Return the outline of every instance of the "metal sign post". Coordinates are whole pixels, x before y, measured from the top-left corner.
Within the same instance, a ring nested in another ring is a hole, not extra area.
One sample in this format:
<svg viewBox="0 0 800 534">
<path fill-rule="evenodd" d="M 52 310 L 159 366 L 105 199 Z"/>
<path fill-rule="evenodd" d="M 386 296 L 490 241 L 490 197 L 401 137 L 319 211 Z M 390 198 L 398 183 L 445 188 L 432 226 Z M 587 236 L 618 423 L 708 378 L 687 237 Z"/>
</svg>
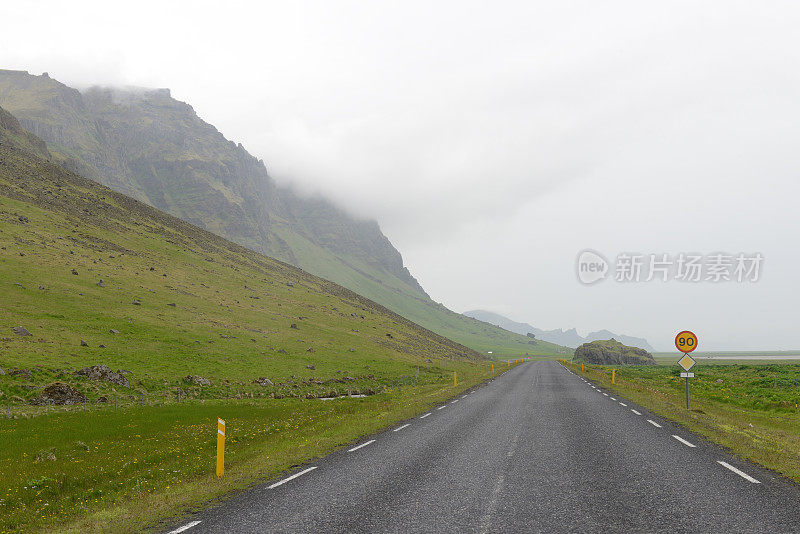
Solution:
<svg viewBox="0 0 800 534">
<path fill-rule="evenodd" d="M 689 378 L 694 378 L 694 373 L 688 372 L 697 362 L 688 354 L 696 349 L 698 342 L 697 337 L 692 331 L 683 331 L 678 333 L 675 339 L 675 345 L 679 351 L 683 352 L 684 356 L 677 362 L 679 366 L 683 368 L 685 372 L 682 372 L 680 376 L 685 378 L 686 398 L 686 409 L 689 410 Z"/>
</svg>

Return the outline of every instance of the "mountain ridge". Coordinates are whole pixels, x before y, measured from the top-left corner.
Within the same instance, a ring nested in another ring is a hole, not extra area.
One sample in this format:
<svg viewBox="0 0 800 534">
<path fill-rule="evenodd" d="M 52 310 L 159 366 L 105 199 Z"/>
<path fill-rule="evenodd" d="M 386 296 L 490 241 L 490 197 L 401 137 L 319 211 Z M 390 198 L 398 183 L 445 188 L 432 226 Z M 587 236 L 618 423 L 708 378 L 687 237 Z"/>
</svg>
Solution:
<svg viewBox="0 0 800 534">
<path fill-rule="evenodd" d="M 278 186 L 270 177 L 263 161 L 249 154 L 241 144 L 229 140 L 212 125 L 202 120 L 189 104 L 172 99 L 169 89 L 127 90 L 95 86 L 79 91 L 45 75 L 35 76 L 23 71 L 0 70 L 0 105 L 12 113 L 25 128 L 44 140 L 56 164 L 246 247 L 291 264 L 350 289 L 443 336 L 480 351 L 518 355 L 529 354 L 533 348 L 523 336 L 462 316 L 433 301 L 404 265 L 402 258 L 375 221 L 358 220 L 322 197 L 302 197 L 289 188 Z M 535 346 L 535 354 L 556 355 L 561 349 L 542 341 Z"/>
<path fill-rule="evenodd" d="M 637 347 L 650 352 L 655 351 L 646 339 L 622 334 L 617 334 L 605 329 L 590 333 L 582 337 L 575 328 L 565 330 L 561 329 L 543 330 L 526 323 L 517 322 L 496 313 L 485 310 L 476 309 L 463 312 L 464 315 L 493 324 L 502 328 L 524 335 L 531 333 L 539 339 L 572 348 L 576 348 L 585 343 L 615 339 L 626 345 Z"/>
</svg>

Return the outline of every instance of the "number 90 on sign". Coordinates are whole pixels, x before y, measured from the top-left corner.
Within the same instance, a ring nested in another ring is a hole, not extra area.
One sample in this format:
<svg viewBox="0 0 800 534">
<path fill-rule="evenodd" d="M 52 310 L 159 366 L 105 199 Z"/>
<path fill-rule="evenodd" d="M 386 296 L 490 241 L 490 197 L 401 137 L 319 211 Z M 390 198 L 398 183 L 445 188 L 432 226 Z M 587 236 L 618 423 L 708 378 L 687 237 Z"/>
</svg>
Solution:
<svg viewBox="0 0 800 534">
<path fill-rule="evenodd" d="M 678 333 L 675 339 L 675 345 L 678 350 L 684 353 L 688 353 L 694 351 L 697 347 L 698 342 L 697 337 L 693 332 L 689 331 L 683 331 Z"/>
</svg>

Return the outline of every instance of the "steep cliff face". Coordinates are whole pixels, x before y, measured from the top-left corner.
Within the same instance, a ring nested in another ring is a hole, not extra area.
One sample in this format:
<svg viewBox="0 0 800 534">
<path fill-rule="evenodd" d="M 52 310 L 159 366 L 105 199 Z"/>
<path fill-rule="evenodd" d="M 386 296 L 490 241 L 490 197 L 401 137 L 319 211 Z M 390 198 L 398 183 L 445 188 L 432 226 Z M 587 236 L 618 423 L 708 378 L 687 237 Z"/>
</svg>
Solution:
<svg viewBox="0 0 800 534">
<path fill-rule="evenodd" d="M 423 298 L 427 296 L 403 264 L 401 256 L 373 221 L 359 221 L 321 198 L 304 198 L 276 185 L 267 172 L 264 163 L 251 155 L 242 146 L 226 139 L 216 128 L 200 119 L 190 105 L 171 98 L 169 90 L 91 88 L 81 92 L 44 75 L 34 76 L 18 71 L 0 71 L 0 103 L 20 119 L 22 126 L 45 141 L 62 166 L 96 180 L 116 190 L 250 248 L 299 266 L 313 273 L 347 285 L 347 278 L 368 276 Z M 313 261 L 323 250 L 336 261 Z"/>
</svg>

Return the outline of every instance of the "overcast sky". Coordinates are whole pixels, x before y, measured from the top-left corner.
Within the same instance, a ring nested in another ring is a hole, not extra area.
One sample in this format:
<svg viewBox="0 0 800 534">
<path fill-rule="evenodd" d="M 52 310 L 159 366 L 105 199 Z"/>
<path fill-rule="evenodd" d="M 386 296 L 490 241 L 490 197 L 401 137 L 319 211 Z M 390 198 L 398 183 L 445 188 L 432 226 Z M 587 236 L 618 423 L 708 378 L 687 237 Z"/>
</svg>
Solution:
<svg viewBox="0 0 800 534">
<path fill-rule="evenodd" d="M 658 349 L 670 349 L 676 331 L 689 328 L 699 335 L 701 349 L 800 349 L 799 279 L 800 123 L 800 6 L 796 2 L 678 1 L 584 2 L 415 2 L 391 2 L 131 2 L 114 7 L 108 2 L 26 2 L 3 6 L 0 67 L 48 73 L 69 85 L 116 84 L 171 88 L 174 97 L 190 103 L 202 117 L 266 162 L 275 180 L 324 194 L 358 215 L 376 219 L 430 295 L 456 311 L 482 307 L 543 328 L 606 329 L 647 338 Z M 576 278 L 576 256 L 586 247 L 602 253 L 613 265 L 619 253 L 762 253 L 760 279 L 754 283 L 617 282 L 611 278 L 587 287 Z"/>
</svg>

